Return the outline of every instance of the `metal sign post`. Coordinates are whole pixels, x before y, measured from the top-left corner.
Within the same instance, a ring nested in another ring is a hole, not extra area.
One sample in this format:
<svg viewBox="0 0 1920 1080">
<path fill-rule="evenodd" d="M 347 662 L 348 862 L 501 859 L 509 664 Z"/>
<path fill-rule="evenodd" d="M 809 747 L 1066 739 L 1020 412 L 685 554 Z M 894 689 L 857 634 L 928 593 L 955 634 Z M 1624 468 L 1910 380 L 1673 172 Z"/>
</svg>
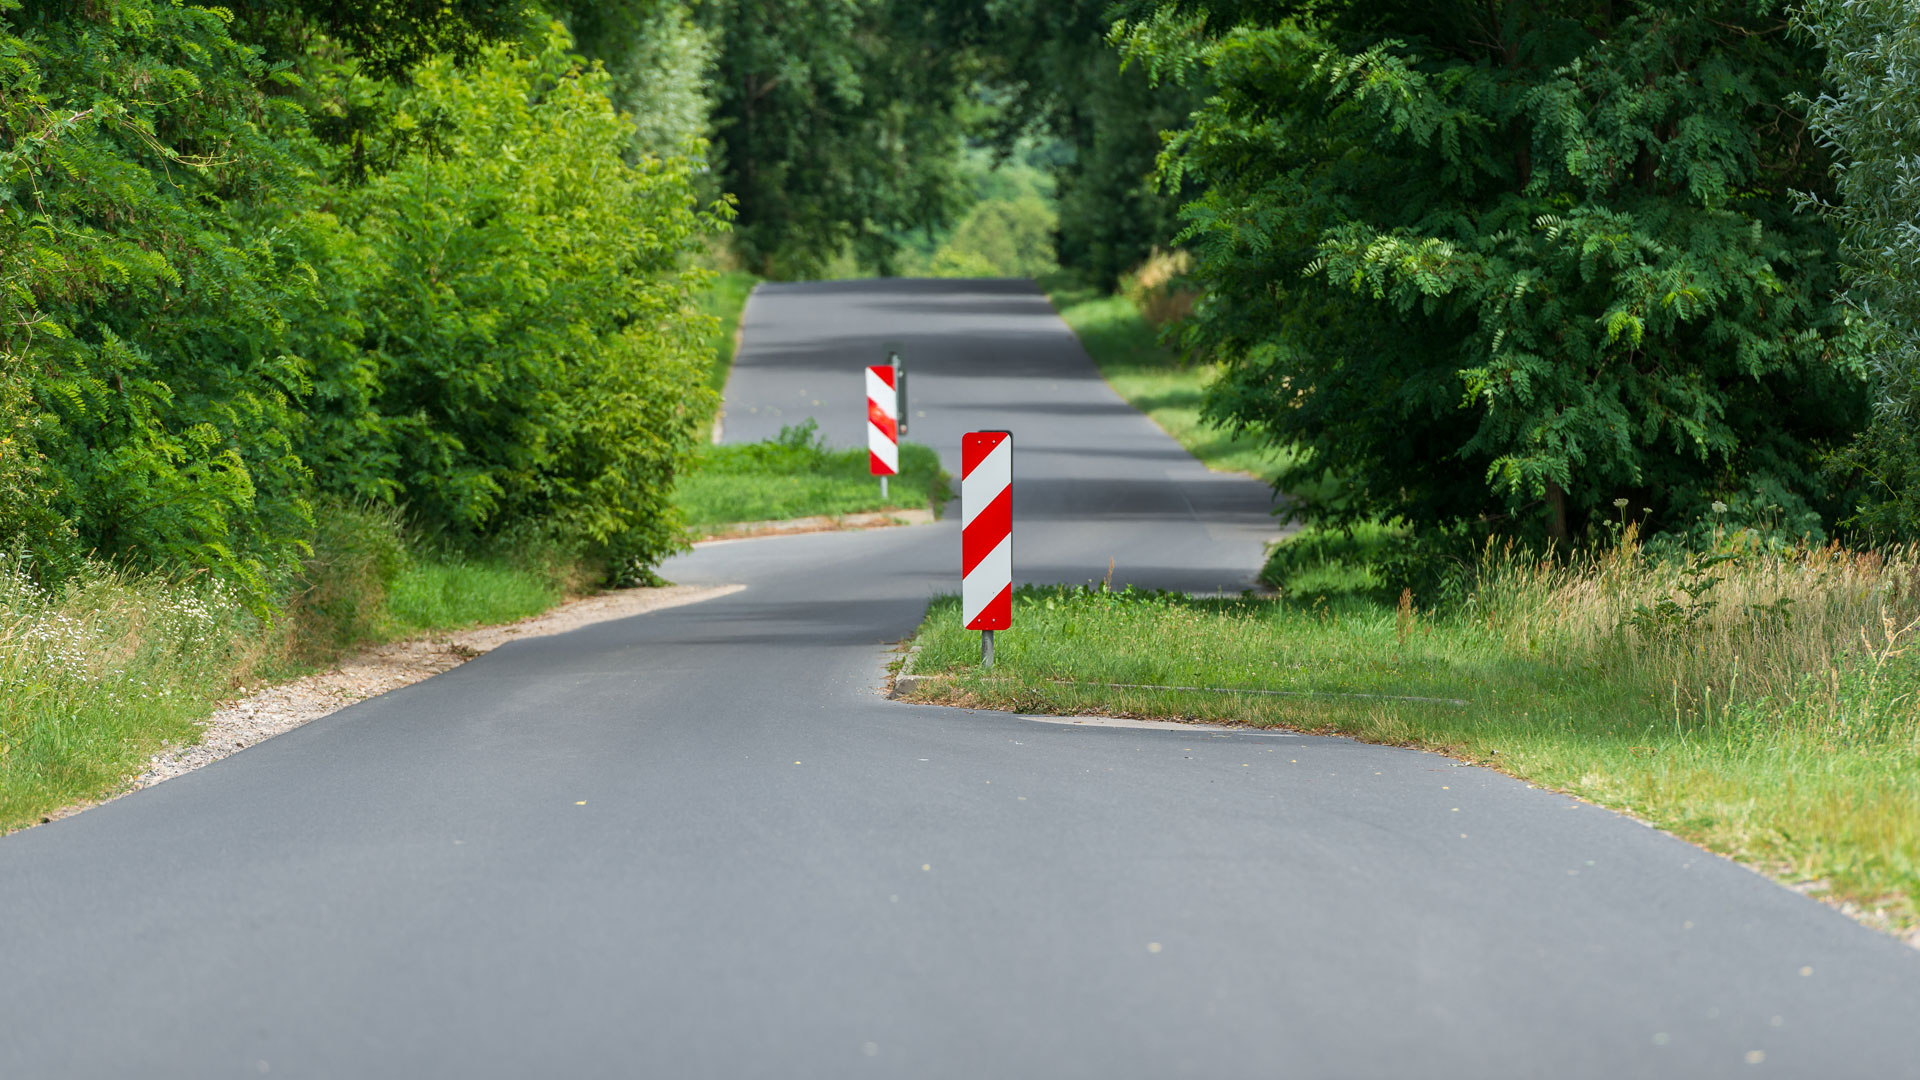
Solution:
<svg viewBox="0 0 1920 1080">
<path fill-rule="evenodd" d="M 1011 492 L 1013 445 L 1011 434 L 1002 430 L 965 433 L 962 442 L 962 602 L 964 627 L 982 631 L 982 664 L 990 668 L 994 661 L 994 631 L 1010 628 L 1012 583 Z"/>
<path fill-rule="evenodd" d="M 906 366 L 904 360 L 904 347 L 898 342 L 886 342 L 883 346 L 888 366 L 893 368 L 895 378 L 894 385 L 898 404 L 897 417 L 897 434 L 902 437 L 908 435 L 910 410 L 909 412 Z"/>
<path fill-rule="evenodd" d="M 893 368 L 887 365 L 876 365 L 866 368 L 867 407 L 871 474 L 879 476 L 883 501 L 888 497 L 888 477 L 898 472 L 897 404 Z"/>
</svg>

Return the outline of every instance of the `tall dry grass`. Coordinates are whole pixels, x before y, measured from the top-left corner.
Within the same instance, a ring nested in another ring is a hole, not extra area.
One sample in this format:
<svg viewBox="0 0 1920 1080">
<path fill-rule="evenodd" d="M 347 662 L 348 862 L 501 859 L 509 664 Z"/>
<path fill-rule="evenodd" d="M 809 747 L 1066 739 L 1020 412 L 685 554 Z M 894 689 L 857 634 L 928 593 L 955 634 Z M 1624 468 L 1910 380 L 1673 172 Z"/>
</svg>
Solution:
<svg viewBox="0 0 1920 1080">
<path fill-rule="evenodd" d="M 1838 545 L 1770 547 L 1748 533 L 1723 534 L 1709 550 L 1680 557 L 1650 555 L 1629 524 L 1617 544 L 1600 552 L 1544 559 L 1507 547 L 1484 550 L 1469 608 L 1516 654 L 1538 656 L 1566 669 L 1589 669 L 1658 689 L 1680 727 L 1754 715 L 1758 704 L 1803 726 L 1858 726 L 1863 709 L 1882 721 L 1907 720 L 1906 735 L 1920 739 L 1920 705 L 1912 691 L 1885 681 L 1905 679 L 1920 639 L 1920 552 L 1911 547 L 1880 551 L 1851 551 Z"/>
<path fill-rule="evenodd" d="M 1199 295 L 1186 276 L 1192 269 L 1192 256 L 1184 250 L 1167 250 L 1155 248 L 1144 262 L 1120 281 L 1120 291 L 1152 326 L 1159 327 L 1185 317 L 1190 313 Z"/>
</svg>

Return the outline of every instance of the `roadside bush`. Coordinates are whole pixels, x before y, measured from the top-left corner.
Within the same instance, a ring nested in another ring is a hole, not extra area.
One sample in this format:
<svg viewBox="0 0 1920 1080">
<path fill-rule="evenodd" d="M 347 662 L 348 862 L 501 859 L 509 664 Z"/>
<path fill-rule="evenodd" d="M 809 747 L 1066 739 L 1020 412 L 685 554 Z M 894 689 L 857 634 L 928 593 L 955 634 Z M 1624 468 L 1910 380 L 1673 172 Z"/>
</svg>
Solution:
<svg viewBox="0 0 1920 1080">
<path fill-rule="evenodd" d="M 1157 247 L 1143 263 L 1121 279 L 1120 291 L 1152 326 L 1161 327 L 1184 318 L 1191 313 L 1198 292 L 1187 277 L 1193 266 L 1191 255 L 1183 250 L 1166 251 Z"/>
<path fill-rule="evenodd" d="M 0 1 L 0 323 L 0 536 L 23 539 L 38 554 L 37 573 L 77 573 L 83 551 L 150 565 L 214 568 L 263 604 L 276 574 L 293 563 L 309 525 L 308 478 L 288 439 L 306 373 L 287 347 L 282 306 L 307 286 L 293 212 L 314 199 L 310 178 L 296 165 L 303 131 L 292 103 L 262 90 L 272 77 L 252 52 L 230 35 L 227 15 L 218 10 L 147 0 L 88 6 Z"/>
<path fill-rule="evenodd" d="M 418 68 L 411 85 L 361 84 L 353 92 L 381 97 L 392 124 L 366 153 L 397 165 L 342 199 L 342 218 L 372 258 L 373 271 L 359 291 L 360 347 L 372 364 L 367 396 L 329 401 L 318 429 L 339 438 L 305 447 L 323 483 L 345 493 L 397 498 L 427 537 L 474 544 L 534 526 L 589 545 L 611 563 L 655 563 L 678 543 L 668 495 L 695 441 L 694 420 L 711 412 L 706 347 L 714 320 L 698 311 L 696 292 L 711 276 L 687 263 L 720 219 L 697 206 L 690 159 L 644 157 L 625 163 L 632 127 L 611 108 L 604 72 L 579 67 L 557 25 L 535 50 L 494 46 L 463 69 L 441 59 Z M 389 462 L 387 475 L 356 473 L 368 460 Z M 435 131 L 430 150 L 408 143 L 427 127 Z"/>
<path fill-rule="evenodd" d="M 1797 13 L 1798 24 L 1825 52 L 1825 87 L 1807 106 L 1809 125 L 1834 154 L 1833 180 L 1839 199 L 1821 204 L 1840 231 L 1851 314 L 1850 337 L 1872 378 L 1876 399 L 1871 427 L 1836 458 L 1836 466 L 1864 489 L 1861 509 L 1852 523 L 1877 538 L 1920 539 L 1920 224 L 1920 81 L 1913 76 L 1920 59 L 1920 12 L 1910 0 L 1810 0 Z"/>
<path fill-rule="evenodd" d="M 306 662 L 326 662 L 355 644 L 382 636 L 388 597 L 409 560 L 399 511 L 383 504 L 326 497 L 320 503 L 310 555 L 305 559 L 286 608 L 291 627 L 289 637 L 296 657 Z"/>
<path fill-rule="evenodd" d="M 989 199 L 976 203 L 950 236 L 920 267 L 907 259 L 901 267 L 906 273 L 938 277 L 1039 277 L 1059 270 L 1053 235 L 1058 225 L 1057 215 L 1046 199 L 1031 192 L 1011 198 Z"/>
</svg>

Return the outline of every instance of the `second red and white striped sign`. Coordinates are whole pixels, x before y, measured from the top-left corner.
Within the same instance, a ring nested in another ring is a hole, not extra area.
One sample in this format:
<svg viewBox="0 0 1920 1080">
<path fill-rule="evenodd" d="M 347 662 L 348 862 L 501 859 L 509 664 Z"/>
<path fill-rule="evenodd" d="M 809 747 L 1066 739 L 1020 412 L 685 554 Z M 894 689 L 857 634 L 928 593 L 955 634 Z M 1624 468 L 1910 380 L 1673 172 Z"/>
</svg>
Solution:
<svg viewBox="0 0 1920 1080">
<path fill-rule="evenodd" d="M 885 477 L 898 473 L 897 403 L 893 368 L 888 365 L 873 365 L 866 368 L 866 381 L 868 405 L 870 464 L 870 474 Z"/>
<path fill-rule="evenodd" d="M 966 630 L 1002 630 L 1010 628 L 1012 583 L 1011 492 L 1013 443 L 1008 431 L 967 432 L 962 439 L 962 608 Z"/>
</svg>

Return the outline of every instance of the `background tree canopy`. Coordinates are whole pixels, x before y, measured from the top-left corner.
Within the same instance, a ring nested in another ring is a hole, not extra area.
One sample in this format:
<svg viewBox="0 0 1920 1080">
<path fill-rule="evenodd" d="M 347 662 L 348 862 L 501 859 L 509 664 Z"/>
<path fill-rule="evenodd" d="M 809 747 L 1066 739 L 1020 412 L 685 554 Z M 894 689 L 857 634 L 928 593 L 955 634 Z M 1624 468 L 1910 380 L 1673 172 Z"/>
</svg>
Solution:
<svg viewBox="0 0 1920 1080">
<path fill-rule="evenodd" d="M 1303 512 L 1336 523 L 1381 514 L 1439 528 L 1470 526 L 1564 538 L 1624 513 L 1653 530 L 1684 530 L 1717 503 L 1736 519 L 1818 538 L 1848 500 L 1817 460 L 1859 426 L 1864 403 L 1860 368 L 1841 347 L 1834 234 L 1820 217 L 1795 213 L 1795 191 L 1827 191 L 1826 160 L 1785 102 L 1814 88 L 1819 55 L 1789 28 L 1782 3 L 1651 3 L 1361 4 L 1164 6 L 1119 28 L 1127 52 L 1161 78 L 1207 79 L 1215 90 L 1163 157 L 1165 177 L 1204 189 L 1183 211 L 1205 296 L 1182 341 L 1227 363 L 1212 409 L 1218 418 L 1308 450 L 1289 480 L 1333 479 Z"/>
<path fill-rule="evenodd" d="M 1809 3 L 1794 21 L 1779 0 L 1500 3 L 950 0 L 611 2 L 245 0 L 225 8 L 161 0 L 96 5 L 0 0 L 0 533 L 54 577 L 86 556 L 221 573 L 268 603 L 307 552 L 319 503 L 389 502 L 423 533 L 457 546 L 539 533 L 641 574 L 680 541 L 666 493 L 687 463 L 703 401 L 699 294 L 715 264 L 782 278 L 854 273 L 1069 275 L 1109 290 L 1157 248 L 1188 246 L 1198 302 L 1169 332 L 1192 360 L 1220 365 L 1210 415 L 1296 451 L 1294 510 L 1328 524 L 1394 519 L 1428 535 L 1577 539 L 1622 516 L 1671 535 L 1732 521 L 1790 536 L 1920 536 L 1920 442 L 1915 433 L 1916 90 L 1917 15 L 1897 0 Z"/>
<path fill-rule="evenodd" d="M 676 149 L 613 106 L 622 84 L 574 56 L 567 32 L 519 4 L 255 4 L 233 11 L 151 0 L 82 7 L 0 0 L 0 90 L 4 103 L 0 236 L 7 306 L 0 358 L 0 531 L 55 577 L 85 553 L 144 565 L 217 569 L 267 604 L 306 552 L 316 497 L 331 494 L 400 503 L 417 527 L 451 544 L 531 530 L 589 548 L 614 565 L 648 566 L 681 542 L 665 499 L 695 439 L 689 417 L 703 413 L 704 325 L 694 306 L 706 274 L 690 259 L 721 226 L 725 205 L 701 210 L 699 131 L 665 113 Z M 670 32 L 687 27 L 677 6 L 645 5 L 633 25 Z"/>
</svg>

